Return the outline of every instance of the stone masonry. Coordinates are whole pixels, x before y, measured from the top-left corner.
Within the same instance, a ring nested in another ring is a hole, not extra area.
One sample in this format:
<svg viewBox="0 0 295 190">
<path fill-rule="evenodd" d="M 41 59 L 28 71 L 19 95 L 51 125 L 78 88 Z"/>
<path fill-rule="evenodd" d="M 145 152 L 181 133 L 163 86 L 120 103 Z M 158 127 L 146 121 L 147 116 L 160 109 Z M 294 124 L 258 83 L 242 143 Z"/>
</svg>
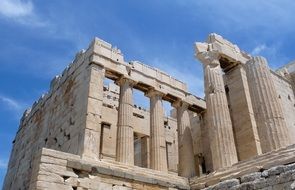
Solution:
<svg viewBox="0 0 295 190">
<path fill-rule="evenodd" d="M 95 37 L 88 48 L 77 53 L 74 59 L 65 70 L 51 81 L 49 91 L 24 112 L 13 145 L 3 189 L 62 189 L 74 190 L 131 189 L 161 189 L 165 190 L 186 189 L 295 189 L 295 82 L 295 61 L 275 71 L 270 69 L 265 58 L 259 56 L 254 57 L 241 50 L 235 45 L 216 34 L 210 34 L 206 42 L 195 43 L 196 57 L 202 64 L 204 72 L 205 101 L 188 92 L 186 84 L 159 70 L 137 61 L 125 62 L 122 52 L 108 43 Z M 141 91 L 149 101 L 149 107 L 145 108 L 136 105 L 133 96 L 135 91 Z M 164 110 L 163 101 L 171 104 L 173 110 Z"/>
</svg>

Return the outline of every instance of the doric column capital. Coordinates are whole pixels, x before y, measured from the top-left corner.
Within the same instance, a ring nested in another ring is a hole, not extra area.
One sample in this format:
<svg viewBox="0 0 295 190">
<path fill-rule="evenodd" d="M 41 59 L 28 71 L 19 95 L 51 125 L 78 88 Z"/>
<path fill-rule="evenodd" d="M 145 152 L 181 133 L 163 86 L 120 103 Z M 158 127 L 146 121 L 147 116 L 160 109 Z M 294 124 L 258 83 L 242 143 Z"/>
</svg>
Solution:
<svg viewBox="0 0 295 190">
<path fill-rule="evenodd" d="M 220 54 L 218 52 L 212 51 L 203 51 L 205 52 L 200 52 L 197 54 L 197 58 L 205 65 L 208 65 L 212 67 L 218 66 L 220 64 L 219 60 L 220 58 Z"/>
<path fill-rule="evenodd" d="M 145 93 L 145 97 L 146 96 L 150 98 L 154 96 L 158 96 L 163 97 L 165 94 L 161 92 L 154 89 L 151 89 Z"/>
<path fill-rule="evenodd" d="M 246 66 L 251 65 L 260 65 L 268 68 L 269 67 L 267 62 L 266 58 L 265 58 L 261 56 L 254 56 L 256 57 L 252 57 L 246 64 Z"/>
<path fill-rule="evenodd" d="M 123 76 L 119 78 L 115 81 L 115 85 L 116 84 L 120 86 L 127 83 L 129 86 L 132 86 L 136 84 L 137 83 L 133 80 L 127 77 Z"/>
<path fill-rule="evenodd" d="M 179 99 L 177 100 L 176 101 L 172 103 L 172 107 L 176 108 L 176 109 L 181 107 L 185 109 L 188 109 L 189 105 L 190 104 L 182 100 Z"/>
</svg>

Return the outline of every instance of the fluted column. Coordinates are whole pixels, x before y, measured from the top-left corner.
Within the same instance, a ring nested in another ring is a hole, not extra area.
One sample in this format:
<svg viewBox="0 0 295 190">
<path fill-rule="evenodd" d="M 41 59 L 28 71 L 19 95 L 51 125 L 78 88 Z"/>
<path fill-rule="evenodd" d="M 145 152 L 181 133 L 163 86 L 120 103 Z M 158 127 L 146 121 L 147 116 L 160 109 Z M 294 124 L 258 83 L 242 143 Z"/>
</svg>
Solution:
<svg viewBox="0 0 295 190">
<path fill-rule="evenodd" d="M 122 78 L 116 82 L 118 83 L 116 84 L 120 85 L 120 94 L 119 101 L 118 118 L 117 139 L 116 160 L 120 162 L 132 165 L 134 165 L 134 133 L 132 124 L 133 110 L 133 98 L 132 81 L 126 78 Z"/>
<path fill-rule="evenodd" d="M 188 110 L 188 104 L 179 100 L 172 105 L 177 108 L 177 115 L 178 137 L 178 154 L 179 158 L 178 171 L 179 176 L 190 178 L 196 175 L 196 169 L 195 165 L 193 147 L 193 143 L 190 124 L 190 120 Z"/>
<path fill-rule="evenodd" d="M 163 110 L 162 99 L 162 95 L 161 93 L 154 90 L 152 90 L 148 92 L 147 96 L 150 97 L 150 165 L 151 169 L 153 169 L 161 171 L 167 171 L 167 167 L 166 148 L 165 134 L 164 127 Z"/>
<path fill-rule="evenodd" d="M 223 78 L 223 73 L 219 61 L 219 55 L 214 52 L 205 52 L 198 54 L 198 58 L 203 62 L 204 73 L 205 91 L 205 97 L 207 106 L 207 110 L 210 144 L 211 151 L 212 155 L 213 169 L 216 170 L 225 167 L 230 166 L 238 161 L 237 156 L 233 133 L 232 122 L 231 122 L 229 110 L 225 90 Z"/>
<path fill-rule="evenodd" d="M 251 98 L 253 103 L 253 107 L 259 135 L 261 143 L 262 152 L 264 153 L 267 152 L 284 147 L 290 144 L 290 138 L 288 132 L 281 105 L 280 104 L 270 70 L 267 63 L 266 59 L 262 57 L 255 57 L 249 60 L 245 66 L 249 85 Z"/>
</svg>

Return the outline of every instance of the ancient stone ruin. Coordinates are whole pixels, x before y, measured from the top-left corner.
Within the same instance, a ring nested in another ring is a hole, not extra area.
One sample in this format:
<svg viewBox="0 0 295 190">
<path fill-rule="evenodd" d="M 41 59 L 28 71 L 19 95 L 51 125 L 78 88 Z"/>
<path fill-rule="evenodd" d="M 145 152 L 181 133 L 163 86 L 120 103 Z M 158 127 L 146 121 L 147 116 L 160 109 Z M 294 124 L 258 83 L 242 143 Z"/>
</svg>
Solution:
<svg viewBox="0 0 295 190">
<path fill-rule="evenodd" d="M 147 189 L 261 189 L 295 189 L 295 61 L 276 71 L 271 71 L 264 57 L 254 57 L 242 51 L 235 45 L 216 34 L 210 34 L 205 43 L 196 43 L 196 57 L 203 65 L 204 72 L 205 100 L 195 96 L 188 91 L 186 84 L 157 69 L 136 61 L 125 62 L 121 51 L 110 44 L 99 39 L 95 38 L 86 51 L 79 52 L 72 63 L 58 76 L 51 81 L 49 93 L 43 95 L 24 114 L 20 122 L 20 126 L 15 138 L 3 189 L 58 189 L 62 190 Z M 133 96 L 134 89 L 143 92 L 150 101 L 150 108 L 143 108 L 134 104 Z M 170 102 L 173 108 L 169 116 L 164 114 L 163 101 Z M 115 82 L 106 86 L 103 82 L 106 78 Z"/>
</svg>

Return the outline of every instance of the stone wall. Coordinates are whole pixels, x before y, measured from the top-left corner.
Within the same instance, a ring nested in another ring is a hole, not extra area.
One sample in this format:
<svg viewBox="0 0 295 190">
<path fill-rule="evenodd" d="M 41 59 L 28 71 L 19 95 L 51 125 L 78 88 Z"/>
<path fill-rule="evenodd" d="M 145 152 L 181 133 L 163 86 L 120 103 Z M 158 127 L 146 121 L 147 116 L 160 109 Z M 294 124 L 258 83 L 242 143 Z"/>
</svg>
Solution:
<svg viewBox="0 0 295 190">
<path fill-rule="evenodd" d="M 18 132 L 13 143 L 13 147 L 4 184 L 4 189 L 16 189 L 20 187 L 27 189 L 32 173 L 32 163 L 35 158 L 35 153 L 44 147 L 78 155 L 84 155 L 88 156 L 92 151 L 88 151 L 95 148 L 96 155 L 90 156 L 99 159 L 115 160 L 116 155 L 117 125 L 119 93 L 119 88 L 114 84 L 100 89 L 96 88 L 104 81 L 96 77 L 99 71 L 99 67 L 89 64 L 88 57 L 88 51 L 84 51 L 77 54 L 74 61 L 66 68 L 60 76 L 56 76 L 51 82 L 49 92 L 41 96 L 39 100 L 35 102 L 33 106 L 25 112 L 21 120 Z M 166 141 L 169 145 L 168 156 L 168 166 L 170 171 L 177 172 L 178 155 L 177 130 L 177 122 L 175 118 L 169 117 L 165 117 L 165 133 Z M 150 130 L 149 111 L 140 107 L 134 106 L 133 111 L 133 124 L 135 134 L 141 137 L 150 136 Z M 149 144 L 145 142 L 145 150 L 149 150 Z M 95 79 L 95 83 L 91 82 L 91 77 Z M 95 92 L 99 97 L 92 97 Z M 147 154 L 145 159 L 150 158 Z M 101 106 L 101 110 L 97 109 Z M 149 168 L 149 165 L 144 166 Z M 91 141 L 98 141 L 92 143 Z M 139 156 L 140 154 L 134 154 Z"/>
<path fill-rule="evenodd" d="M 237 179 L 234 179 L 226 180 L 213 186 L 207 187 L 209 188 L 204 188 L 204 190 L 223 190 L 227 189 L 232 190 L 254 190 L 258 189 L 267 190 L 291 190 L 295 189 L 295 163 L 292 163 L 292 164 L 276 166 L 266 170 L 260 172 L 256 172 L 248 174 L 245 175 Z"/>
<path fill-rule="evenodd" d="M 246 181 L 240 180 L 245 176 L 252 175 L 252 173 L 263 173 L 264 178 L 269 178 L 264 174 L 268 172 L 266 171 L 271 171 L 275 168 L 288 168 L 284 170 L 285 171 L 295 167 L 295 145 L 290 146 L 274 151 L 259 155 L 247 160 L 241 161 L 235 164 L 230 167 L 220 169 L 209 174 L 200 177 L 196 177 L 190 178 L 190 185 L 192 189 L 203 189 L 207 188 L 212 189 L 230 189 L 230 187 L 224 187 L 227 186 L 235 186 L 245 182 Z M 276 185 L 284 182 L 279 182 L 277 179 Z M 269 187 L 275 184 L 274 183 L 270 183 Z M 275 175 L 280 175 L 283 170 L 281 170 L 281 172 Z M 254 189 L 252 188 L 245 188 L 240 189 Z M 283 173 L 281 177 L 284 175 Z M 248 186 L 244 185 L 242 186 Z"/>
<path fill-rule="evenodd" d="M 120 190 L 143 189 L 167 190 L 186 189 L 190 189 L 187 179 L 176 175 L 135 166 L 125 165 L 119 162 L 103 161 L 89 161 L 81 159 L 79 156 L 49 149 L 43 149 L 38 154 L 37 158 L 33 166 L 34 174 L 29 184 L 29 189 L 40 189 L 79 190 L 89 189 L 94 190 Z"/>
<path fill-rule="evenodd" d="M 34 159 L 34 155 L 40 148 L 45 147 L 77 155 L 81 155 L 83 150 L 83 136 L 85 128 L 87 100 L 87 79 L 87 64 L 82 64 L 83 55 L 79 60 L 75 60 L 76 62 L 64 72 L 62 76 L 55 77 L 52 82 L 49 94 L 44 95 L 39 101 L 34 104 L 30 111 L 27 111 L 21 121 L 19 130 L 15 139 L 4 187 L 13 189 L 17 187 L 22 187 L 26 188 L 31 175 L 32 163 Z M 101 116 L 101 123 L 106 124 L 101 126 L 97 123 L 100 132 L 100 154 L 97 158 L 104 159 L 115 160 L 116 154 L 118 100 L 119 92 L 116 85 L 111 84 L 109 88 L 104 88 L 103 97 L 103 104 Z M 168 154 L 169 171 L 177 172 L 178 155 L 177 148 L 177 123 L 175 119 L 170 117 L 165 117 L 165 127 L 166 141 L 170 146 Z M 143 136 L 150 136 L 149 123 L 149 112 L 142 108 L 134 106 L 133 117 L 134 132 Z M 76 70 L 71 69 L 75 66 Z M 78 68 L 77 64 L 81 64 Z"/>
<path fill-rule="evenodd" d="M 19 128 L 14 141 L 13 142 L 13 149 L 11 154 L 7 173 L 4 184 L 4 189 L 28 189 L 30 178 L 32 174 L 32 167 L 35 155 L 42 147 L 46 147 L 74 154 L 80 154 L 82 147 L 81 143 L 83 138 L 83 127 L 85 127 L 85 116 L 87 100 L 87 94 L 82 92 L 87 91 L 87 86 L 85 78 L 87 78 L 87 73 L 85 71 L 89 64 L 82 64 L 84 61 L 84 53 L 79 53 L 72 64 L 64 70 L 63 74 L 54 78 L 51 83 L 49 92 L 41 97 L 37 102 L 35 102 L 31 109 L 26 111 L 21 120 Z"/>
</svg>

